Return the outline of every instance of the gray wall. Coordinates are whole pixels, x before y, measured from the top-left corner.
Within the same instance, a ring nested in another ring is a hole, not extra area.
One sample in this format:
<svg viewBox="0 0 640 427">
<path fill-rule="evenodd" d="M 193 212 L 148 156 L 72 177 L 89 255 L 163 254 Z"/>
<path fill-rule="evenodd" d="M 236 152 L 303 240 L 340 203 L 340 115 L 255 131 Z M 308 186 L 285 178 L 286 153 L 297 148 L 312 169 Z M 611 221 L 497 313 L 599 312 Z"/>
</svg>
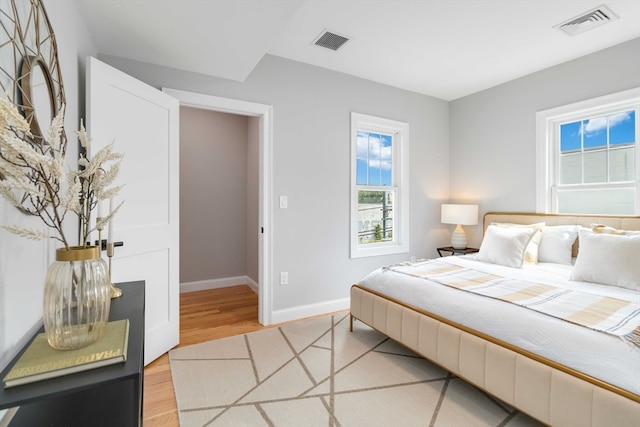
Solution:
<svg viewBox="0 0 640 427">
<path fill-rule="evenodd" d="M 449 177 L 449 159 L 448 138 L 449 107 L 447 102 L 301 63 L 267 55 L 244 83 L 234 82 L 109 56 L 98 56 L 101 60 L 155 87 L 166 87 L 272 105 L 274 113 L 273 146 L 273 230 L 269 230 L 273 239 L 273 308 L 278 310 L 348 298 L 350 285 L 373 269 L 382 265 L 407 259 L 411 255 L 419 257 L 434 256 L 436 246 L 446 242 L 448 231 L 440 223 L 439 214 L 440 202 L 448 199 Z M 351 260 L 349 256 L 350 115 L 352 111 L 408 122 L 411 127 L 411 254 Z M 289 286 L 278 286 L 279 271 L 289 271 Z M 277 209 L 280 195 L 288 195 L 289 209 Z"/>
<path fill-rule="evenodd" d="M 248 212 L 248 144 L 249 117 L 200 109 L 181 107 L 180 112 L 180 273 L 180 283 L 247 275 L 247 259 L 246 255 Z M 253 167 L 257 167 L 257 160 L 252 160 Z"/>
<path fill-rule="evenodd" d="M 481 214 L 490 211 L 534 212 L 536 208 L 536 112 L 640 86 L 640 38 L 524 77 L 508 83 L 450 102 L 450 147 L 451 151 L 450 176 L 450 190 L 452 202 L 479 202 Z M 469 237 L 470 245 L 479 245 L 481 240 L 481 225 L 464 227 Z"/>
<path fill-rule="evenodd" d="M 57 245 L 54 241 L 32 241 L 13 235 L 0 228 L 0 370 L 4 367 L 26 338 L 29 331 L 33 330 L 41 324 L 43 283 L 48 265 L 54 260 L 54 251 Z M 46 0 L 44 4 L 56 36 L 59 57 L 67 103 L 65 123 L 68 141 L 67 156 L 67 165 L 75 167 L 78 150 L 74 131 L 78 129 L 79 121 L 84 113 L 84 80 L 85 56 L 96 55 L 95 48 L 78 13 L 76 3 Z M 15 208 L 0 199 L 0 224 L 14 224 L 45 228 L 39 219 L 21 214 Z M 75 224 L 70 216 L 66 232 L 74 235 Z"/>
</svg>

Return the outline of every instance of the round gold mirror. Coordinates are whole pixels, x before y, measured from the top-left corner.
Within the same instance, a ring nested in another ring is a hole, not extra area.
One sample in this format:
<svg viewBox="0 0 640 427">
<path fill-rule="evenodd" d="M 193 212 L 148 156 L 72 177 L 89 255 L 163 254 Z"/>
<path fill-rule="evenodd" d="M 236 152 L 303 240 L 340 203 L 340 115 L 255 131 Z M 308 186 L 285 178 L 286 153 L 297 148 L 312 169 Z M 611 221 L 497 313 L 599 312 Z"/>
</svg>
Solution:
<svg viewBox="0 0 640 427">
<path fill-rule="evenodd" d="M 65 98 L 55 36 L 44 7 L 42 0 L 1 0 L 0 5 L 0 95 L 6 97 L 16 105 L 29 124 L 33 136 L 30 140 L 40 152 L 45 153 L 51 148 L 45 142 L 51 121 L 65 105 Z M 35 214 L 41 210 L 41 206 L 28 206 L 26 195 L 22 200 L 21 210 L 28 213 Z M 66 135 L 63 131 L 60 137 L 60 149 L 63 154 L 66 150 Z"/>
<path fill-rule="evenodd" d="M 30 124 L 31 132 L 38 143 L 45 143 L 45 139 L 47 135 L 49 126 L 56 113 L 55 90 L 52 76 L 43 58 L 38 56 L 29 56 L 22 61 L 20 73 L 20 78 L 18 81 L 22 98 L 21 102 L 23 114 Z"/>
</svg>

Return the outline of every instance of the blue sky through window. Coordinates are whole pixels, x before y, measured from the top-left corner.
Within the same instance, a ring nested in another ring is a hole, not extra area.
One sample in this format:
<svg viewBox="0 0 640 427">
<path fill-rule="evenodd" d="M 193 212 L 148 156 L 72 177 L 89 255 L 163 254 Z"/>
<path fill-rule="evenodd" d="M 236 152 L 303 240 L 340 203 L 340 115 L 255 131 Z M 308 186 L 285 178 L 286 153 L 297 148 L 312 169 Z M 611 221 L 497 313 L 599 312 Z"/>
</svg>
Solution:
<svg viewBox="0 0 640 427">
<path fill-rule="evenodd" d="M 392 185 L 392 136 L 384 134 L 377 133 L 359 130 L 357 132 L 356 181 L 357 185 L 388 186 Z"/>
<path fill-rule="evenodd" d="M 607 146 L 607 135 L 611 146 L 616 145 L 635 144 L 635 110 L 628 111 L 582 121 L 567 123 L 560 125 L 560 145 L 561 153 L 569 152 L 579 150 L 584 145 L 584 149 L 603 148 Z"/>
</svg>

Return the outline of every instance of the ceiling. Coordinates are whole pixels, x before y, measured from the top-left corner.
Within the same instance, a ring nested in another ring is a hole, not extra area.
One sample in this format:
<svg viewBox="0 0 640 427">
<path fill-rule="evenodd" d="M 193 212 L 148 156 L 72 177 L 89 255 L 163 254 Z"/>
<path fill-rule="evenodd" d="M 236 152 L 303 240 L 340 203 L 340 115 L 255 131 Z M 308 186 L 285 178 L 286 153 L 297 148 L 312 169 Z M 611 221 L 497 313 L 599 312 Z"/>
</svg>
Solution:
<svg viewBox="0 0 640 427">
<path fill-rule="evenodd" d="M 360 77 L 381 83 L 447 100 L 456 99 L 557 64 L 562 63 L 640 36 L 640 1 L 605 0 L 605 4 L 619 18 L 575 36 L 570 36 L 554 27 L 603 5 L 599 1 L 543 0 L 280 0 L 77 0 L 83 18 L 99 53 L 145 62 L 243 82 L 264 56 L 270 54 Z M 312 43 L 325 29 L 347 37 L 351 40 L 337 51 L 316 46 Z"/>
</svg>

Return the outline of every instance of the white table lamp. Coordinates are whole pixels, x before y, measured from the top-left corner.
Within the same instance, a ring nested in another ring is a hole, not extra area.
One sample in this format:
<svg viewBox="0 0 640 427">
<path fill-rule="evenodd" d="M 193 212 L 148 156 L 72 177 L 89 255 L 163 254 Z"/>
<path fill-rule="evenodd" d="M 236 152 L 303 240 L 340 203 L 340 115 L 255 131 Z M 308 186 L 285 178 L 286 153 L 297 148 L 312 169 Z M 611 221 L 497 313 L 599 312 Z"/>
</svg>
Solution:
<svg viewBox="0 0 640 427">
<path fill-rule="evenodd" d="M 455 224 L 456 227 L 451 236 L 451 246 L 455 249 L 465 249 L 467 246 L 467 239 L 464 231 L 461 225 L 476 225 L 478 222 L 478 205 L 454 204 L 443 204 L 441 207 L 441 222 L 447 224 Z"/>
</svg>

